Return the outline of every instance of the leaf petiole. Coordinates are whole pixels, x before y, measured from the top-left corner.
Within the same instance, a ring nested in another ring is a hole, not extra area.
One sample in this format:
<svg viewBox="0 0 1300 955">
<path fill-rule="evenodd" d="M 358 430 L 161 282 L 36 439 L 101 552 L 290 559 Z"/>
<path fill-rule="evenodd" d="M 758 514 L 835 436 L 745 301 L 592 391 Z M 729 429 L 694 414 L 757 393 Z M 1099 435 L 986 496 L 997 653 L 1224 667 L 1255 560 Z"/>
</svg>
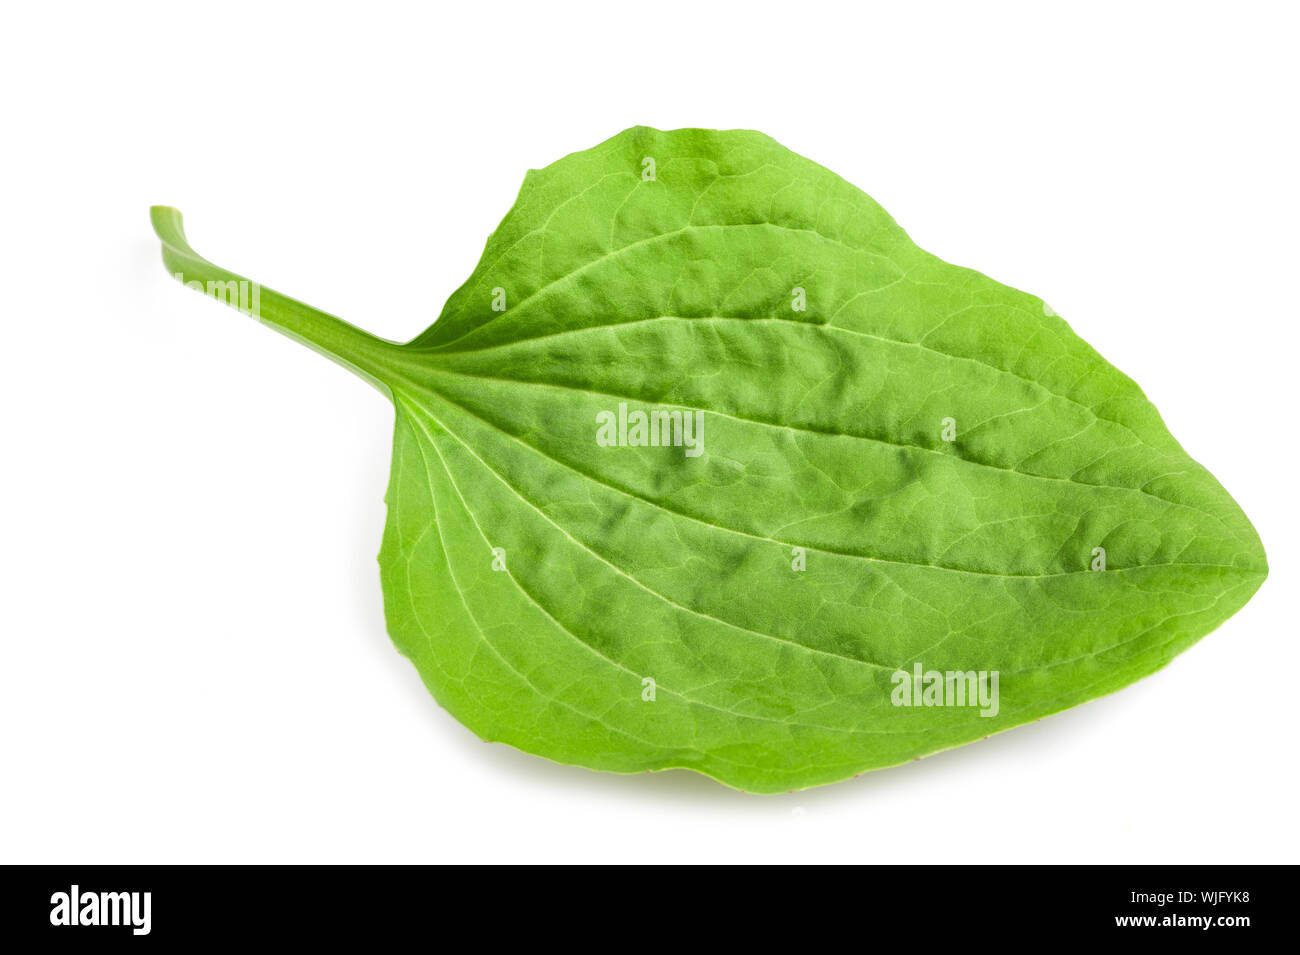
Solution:
<svg viewBox="0 0 1300 955">
<path fill-rule="evenodd" d="M 286 334 L 358 374 L 391 396 L 390 386 L 402 347 L 399 343 L 379 338 L 341 319 L 270 289 L 212 263 L 193 250 L 185 236 L 181 211 L 169 206 L 153 206 L 150 210 L 152 226 L 162 244 L 162 258 L 169 272 L 182 283 L 224 302 Z"/>
</svg>

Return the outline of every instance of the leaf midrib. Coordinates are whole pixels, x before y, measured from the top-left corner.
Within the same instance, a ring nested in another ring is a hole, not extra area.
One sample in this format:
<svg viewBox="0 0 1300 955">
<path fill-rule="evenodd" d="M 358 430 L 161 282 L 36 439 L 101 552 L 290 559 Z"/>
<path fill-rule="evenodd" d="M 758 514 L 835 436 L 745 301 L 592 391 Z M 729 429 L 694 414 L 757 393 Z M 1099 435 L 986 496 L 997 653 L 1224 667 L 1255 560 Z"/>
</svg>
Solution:
<svg viewBox="0 0 1300 955">
<path fill-rule="evenodd" d="M 876 563 L 1010 580 L 1037 580 L 1070 576 L 1092 572 L 1086 569 L 1040 574 L 1012 574 L 889 558 L 874 555 L 828 549 L 809 544 L 787 541 L 719 524 L 666 506 L 635 492 L 611 483 L 555 457 L 543 449 L 512 434 L 468 407 L 454 397 L 428 386 L 416 386 L 427 395 L 447 403 L 478 420 L 491 429 L 548 461 L 570 471 L 584 479 L 671 515 L 720 531 L 787 548 L 800 547 L 812 552 Z M 1107 574 L 1164 567 L 1192 567 L 1230 571 L 1246 574 L 1248 570 L 1231 565 L 1202 562 L 1164 562 L 1107 569 Z"/>
<path fill-rule="evenodd" d="M 1010 468 L 940 451 L 920 445 L 849 432 L 839 432 L 773 422 L 678 402 L 667 402 L 655 400 L 648 403 L 714 415 L 737 422 L 797 433 L 864 441 L 909 451 L 927 453 L 946 460 L 1035 480 L 1069 484 L 1073 486 L 1143 495 L 1168 507 L 1182 508 L 1216 521 L 1240 543 L 1244 542 L 1239 532 L 1231 527 L 1218 515 L 1187 503 L 1169 499 L 1140 488 L 1086 482 L 1071 478 L 1063 478 Z M 562 390 L 621 400 L 646 401 L 639 396 L 579 387 L 571 385 L 465 372 L 439 366 L 437 374 L 522 386 Z M 419 380 L 404 376 L 403 380 L 424 393 L 435 395 L 473 413 L 464 403 L 438 389 Z M 914 566 L 933 566 L 951 570 L 964 569 L 903 561 Z M 1001 575 L 1017 577 L 1048 576 L 1053 575 Z M 509 434 L 492 422 L 486 422 L 496 429 Z M 583 476 L 600 480 L 580 471 Z M 1202 566 L 1228 566 L 1206 564 Z"/>
</svg>

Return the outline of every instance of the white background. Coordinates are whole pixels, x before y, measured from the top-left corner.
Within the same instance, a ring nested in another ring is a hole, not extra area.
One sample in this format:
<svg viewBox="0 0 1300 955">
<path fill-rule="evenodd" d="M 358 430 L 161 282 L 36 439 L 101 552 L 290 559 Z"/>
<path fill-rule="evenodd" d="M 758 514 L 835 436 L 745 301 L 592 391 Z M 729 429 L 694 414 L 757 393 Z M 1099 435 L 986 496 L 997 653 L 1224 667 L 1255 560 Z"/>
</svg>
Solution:
<svg viewBox="0 0 1300 955">
<path fill-rule="evenodd" d="M 0 422 L 0 862 L 592 860 L 627 861 L 1300 862 L 1295 813 L 1298 681 L 1296 460 L 1298 201 L 1296 15 L 1281 4 L 978 4 L 656 3 L 355 5 L 6 5 L 0 26 L 0 275 Z M 387 337 L 405 339 L 426 327 L 470 270 L 526 171 L 636 124 L 758 128 L 865 189 L 927 250 L 1047 298 L 1086 340 L 1139 381 L 1187 449 L 1217 475 L 1254 521 L 1270 553 L 1271 577 L 1247 608 L 1160 673 L 1108 698 L 917 764 L 790 796 L 749 797 L 687 772 L 621 777 L 561 766 L 474 738 L 436 705 L 384 633 L 377 563 L 393 413 L 376 391 L 305 348 L 179 286 L 164 273 L 146 215 L 151 202 L 181 207 L 194 245 L 212 259 Z"/>
</svg>

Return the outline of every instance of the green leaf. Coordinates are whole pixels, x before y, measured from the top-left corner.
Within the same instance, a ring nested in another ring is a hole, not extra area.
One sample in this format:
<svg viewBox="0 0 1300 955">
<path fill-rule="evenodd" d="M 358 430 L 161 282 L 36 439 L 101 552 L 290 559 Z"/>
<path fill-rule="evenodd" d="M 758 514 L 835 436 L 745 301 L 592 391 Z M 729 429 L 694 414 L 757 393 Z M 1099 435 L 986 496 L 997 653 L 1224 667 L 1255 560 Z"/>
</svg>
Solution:
<svg viewBox="0 0 1300 955">
<path fill-rule="evenodd" d="M 1161 667 L 1240 608 L 1266 578 L 1265 553 L 1251 524 L 1216 480 L 1181 449 L 1139 387 L 1085 344 L 1039 299 L 922 252 L 872 199 L 835 175 L 755 132 L 633 129 L 527 176 L 515 206 L 489 240 L 480 264 L 430 328 L 406 346 L 382 341 L 266 288 L 256 298 L 259 317 L 358 371 L 390 395 L 397 410 L 387 522 L 380 558 L 388 631 L 441 704 L 475 733 L 562 762 L 621 772 L 687 767 L 748 791 L 775 792 L 826 783 L 984 737 L 1116 690 Z M 193 253 L 174 209 L 152 210 L 168 270 L 207 289 L 242 280 Z M 923 690 L 947 673 L 984 675 L 977 687 L 956 677 L 931 707 Z M 657 415 L 654 445 L 638 445 L 637 412 Z M 987 691 L 984 700 L 954 697 L 958 685 Z"/>
</svg>

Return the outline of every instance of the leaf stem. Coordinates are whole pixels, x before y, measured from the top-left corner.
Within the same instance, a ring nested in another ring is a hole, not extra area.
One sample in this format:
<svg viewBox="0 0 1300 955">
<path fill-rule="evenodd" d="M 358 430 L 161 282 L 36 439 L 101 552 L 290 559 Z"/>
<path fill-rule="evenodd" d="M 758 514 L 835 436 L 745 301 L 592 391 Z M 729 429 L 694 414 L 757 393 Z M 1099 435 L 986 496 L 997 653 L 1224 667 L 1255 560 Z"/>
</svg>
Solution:
<svg viewBox="0 0 1300 955">
<path fill-rule="evenodd" d="M 162 244 L 162 257 L 167 269 L 180 281 L 254 317 L 348 368 L 391 396 L 390 382 L 401 359 L 401 345 L 372 335 L 343 320 L 253 282 L 205 259 L 192 249 L 185 237 L 181 211 L 167 206 L 152 206 L 150 212 L 153 227 Z"/>
</svg>

